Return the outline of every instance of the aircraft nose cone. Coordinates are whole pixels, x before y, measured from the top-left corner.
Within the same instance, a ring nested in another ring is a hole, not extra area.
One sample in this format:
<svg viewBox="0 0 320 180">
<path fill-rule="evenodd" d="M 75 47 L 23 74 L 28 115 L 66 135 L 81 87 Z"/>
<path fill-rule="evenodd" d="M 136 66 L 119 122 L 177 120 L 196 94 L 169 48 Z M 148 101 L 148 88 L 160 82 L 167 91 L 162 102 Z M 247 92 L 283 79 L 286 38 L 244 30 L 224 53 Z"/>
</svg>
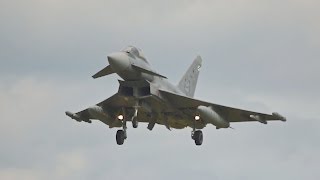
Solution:
<svg viewBox="0 0 320 180">
<path fill-rule="evenodd" d="M 124 70 L 128 68 L 130 64 L 129 57 L 125 54 L 121 52 L 116 52 L 118 53 L 113 53 L 107 56 L 108 60 L 110 65 L 114 71 L 119 72 Z"/>
</svg>

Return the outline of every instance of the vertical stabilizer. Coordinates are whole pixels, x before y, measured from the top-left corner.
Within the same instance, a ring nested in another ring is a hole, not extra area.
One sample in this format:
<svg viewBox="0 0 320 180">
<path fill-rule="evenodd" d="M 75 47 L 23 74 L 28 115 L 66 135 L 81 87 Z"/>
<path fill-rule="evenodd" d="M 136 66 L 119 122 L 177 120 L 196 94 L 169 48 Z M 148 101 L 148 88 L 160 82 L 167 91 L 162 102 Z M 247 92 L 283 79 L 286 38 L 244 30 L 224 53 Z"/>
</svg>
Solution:
<svg viewBox="0 0 320 180">
<path fill-rule="evenodd" d="M 178 85 L 179 89 L 187 95 L 187 96 L 192 97 L 194 96 L 195 91 L 199 74 L 201 65 L 202 64 L 202 60 L 200 56 L 197 56 L 188 70 L 180 81 Z"/>
</svg>

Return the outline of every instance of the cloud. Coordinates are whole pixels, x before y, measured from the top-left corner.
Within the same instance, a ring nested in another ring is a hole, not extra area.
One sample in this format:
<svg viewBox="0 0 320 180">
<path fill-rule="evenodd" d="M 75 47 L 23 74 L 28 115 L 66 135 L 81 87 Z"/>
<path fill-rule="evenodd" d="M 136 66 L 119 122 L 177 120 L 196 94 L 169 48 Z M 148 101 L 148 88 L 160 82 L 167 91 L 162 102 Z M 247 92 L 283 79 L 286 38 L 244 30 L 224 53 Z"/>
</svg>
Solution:
<svg viewBox="0 0 320 180">
<path fill-rule="evenodd" d="M 87 162 L 85 154 L 81 152 L 69 152 L 67 153 L 59 154 L 57 158 L 56 169 L 56 174 L 58 179 L 63 179 L 81 178 L 81 173 L 86 170 L 87 166 Z"/>
<path fill-rule="evenodd" d="M 320 145 L 318 141 L 319 111 L 320 101 L 318 94 L 320 87 L 318 82 L 319 72 L 319 20 L 318 1 L 313 0 L 301 1 L 296 0 L 266 1 L 239 0 L 195 1 L 191 0 L 179 1 L 75 1 L 49 0 L 9 1 L 3 0 L 0 6 L 0 77 L 0 112 L 1 116 L 0 137 L 0 179 L 103 179 L 148 178 L 159 179 L 172 178 L 197 179 L 319 179 L 320 175 L 316 168 L 320 159 L 317 155 Z M 168 76 L 172 82 L 177 82 L 197 54 L 202 55 L 204 62 L 196 93 L 197 98 L 220 104 L 265 112 L 278 111 L 289 118 L 287 123 L 273 122 L 267 126 L 257 123 L 236 123 L 231 125 L 237 130 L 228 129 L 216 131 L 211 125 L 204 129 L 205 141 L 203 147 L 195 147 L 190 137 L 190 129 L 167 131 L 165 127 L 156 126 L 150 133 L 142 123 L 138 129 L 129 129 L 129 138 L 125 145 L 120 147 L 115 144 L 115 129 L 110 129 L 100 122 L 89 124 L 74 121 L 64 115 L 64 111 L 68 110 L 76 112 L 107 98 L 117 91 L 116 75 L 93 81 L 90 76 L 106 65 L 105 55 L 129 44 L 136 45 L 144 50 L 148 59 L 159 72 Z"/>
<path fill-rule="evenodd" d="M 0 177 L 1 179 L 14 180 L 22 179 L 29 180 L 39 180 L 44 178 L 46 177 L 42 176 L 41 172 L 38 172 L 33 170 L 29 170 L 13 169 L 1 169 L 0 172 Z"/>
<path fill-rule="evenodd" d="M 1 130 L 2 138 L 4 134 L 5 135 L 15 135 L 15 137 L 20 138 L 19 133 L 23 134 L 39 122 L 39 117 L 41 117 L 48 113 L 50 108 L 52 104 L 55 104 L 55 95 L 50 87 L 52 86 L 46 82 L 38 82 L 32 78 L 23 78 L 9 84 L 3 84 L 0 93 L 1 102 L 0 103 L 0 113 L 2 116 L 2 126 Z"/>
</svg>

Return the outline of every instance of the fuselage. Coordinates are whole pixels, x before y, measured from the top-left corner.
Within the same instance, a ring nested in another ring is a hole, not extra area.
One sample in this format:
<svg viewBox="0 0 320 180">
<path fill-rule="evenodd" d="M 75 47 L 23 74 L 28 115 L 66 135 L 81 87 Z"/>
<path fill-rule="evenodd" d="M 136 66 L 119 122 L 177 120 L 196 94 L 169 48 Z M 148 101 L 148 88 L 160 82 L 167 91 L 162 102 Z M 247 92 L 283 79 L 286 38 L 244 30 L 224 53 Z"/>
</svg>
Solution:
<svg viewBox="0 0 320 180">
<path fill-rule="evenodd" d="M 165 78 L 153 75 L 152 74 L 139 71 L 132 66 L 137 66 L 151 72 L 156 72 L 152 69 L 150 64 L 142 54 L 141 51 L 134 47 L 130 47 L 126 49 L 109 55 L 108 54 L 108 59 L 109 63 L 112 68 L 123 80 L 128 81 L 134 81 L 145 80 L 149 82 L 159 89 L 165 88 L 165 90 L 173 92 L 177 94 L 184 95 L 185 95 L 179 88 L 171 83 Z"/>
</svg>

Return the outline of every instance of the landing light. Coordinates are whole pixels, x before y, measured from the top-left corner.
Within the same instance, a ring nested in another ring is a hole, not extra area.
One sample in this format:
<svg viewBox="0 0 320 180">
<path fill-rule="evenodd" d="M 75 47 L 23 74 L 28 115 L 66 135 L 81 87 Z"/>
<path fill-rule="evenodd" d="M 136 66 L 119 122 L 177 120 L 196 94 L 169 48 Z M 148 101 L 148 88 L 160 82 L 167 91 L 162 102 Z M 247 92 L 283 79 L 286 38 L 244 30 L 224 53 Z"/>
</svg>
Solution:
<svg viewBox="0 0 320 180">
<path fill-rule="evenodd" d="M 195 118 L 196 121 L 200 120 L 200 116 L 198 115 L 196 115 Z"/>
<path fill-rule="evenodd" d="M 118 120 L 123 120 L 124 118 L 124 116 L 123 115 L 119 115 L 118 118 Z"/>
</svg>

